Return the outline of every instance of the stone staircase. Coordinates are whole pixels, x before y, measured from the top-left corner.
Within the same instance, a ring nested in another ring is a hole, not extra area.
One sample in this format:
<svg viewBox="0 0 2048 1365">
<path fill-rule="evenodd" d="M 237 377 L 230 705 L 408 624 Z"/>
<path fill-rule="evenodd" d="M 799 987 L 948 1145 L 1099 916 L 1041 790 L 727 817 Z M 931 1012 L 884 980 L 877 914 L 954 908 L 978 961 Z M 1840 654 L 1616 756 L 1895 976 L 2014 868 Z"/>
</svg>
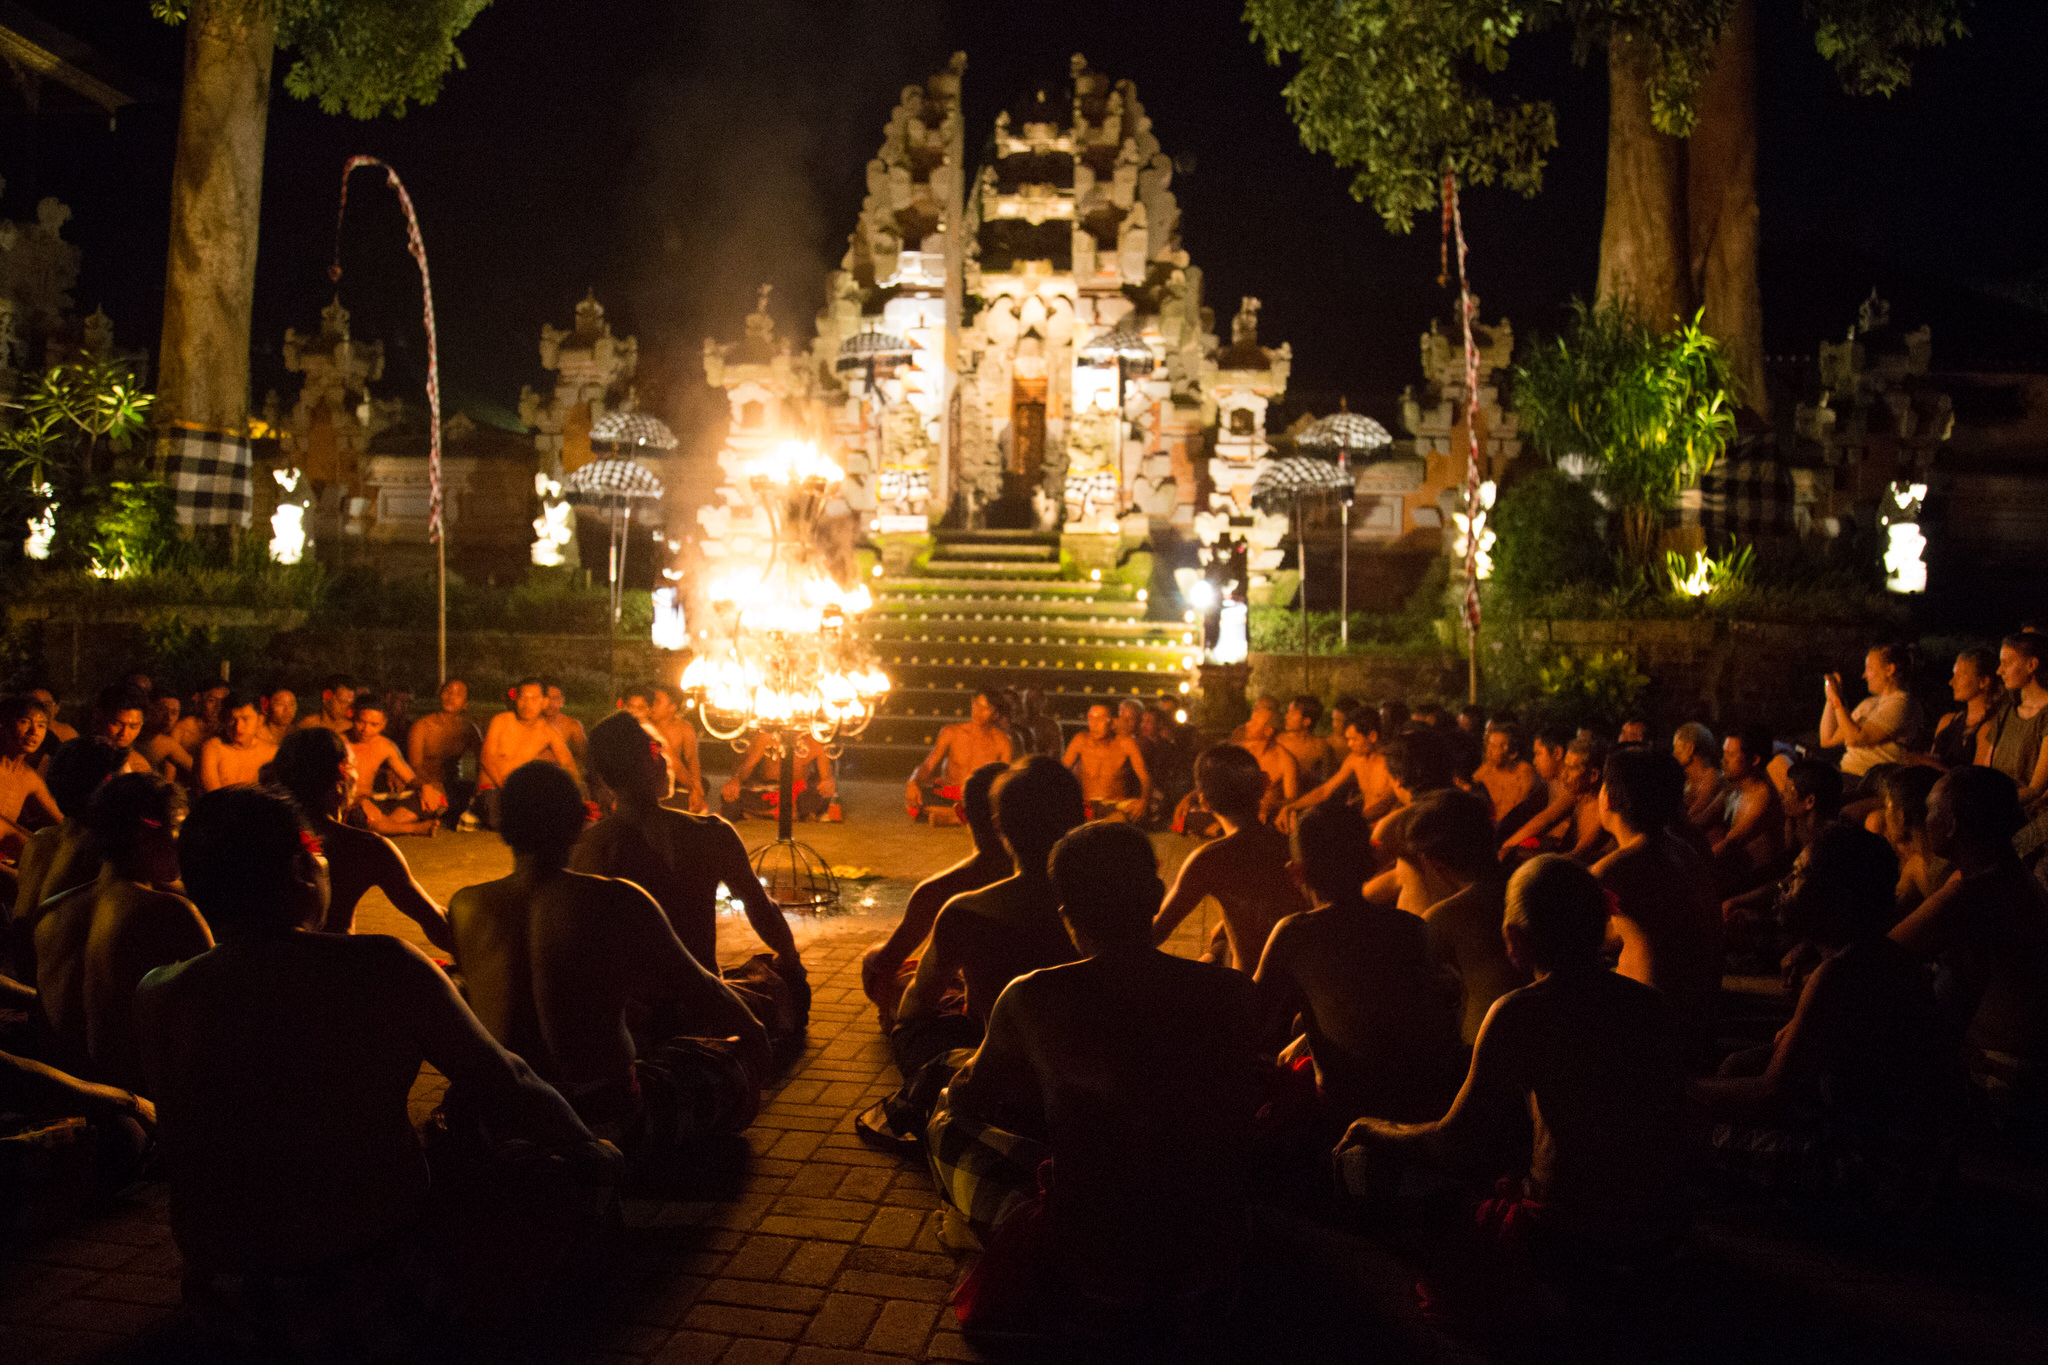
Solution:
<svg viewBox="0 0 2048 1365">
<path fill-rule="evenodd" d="M 1124 584 L 1063 577 L 1058 535 L 1018 531 L 941 531 L 926 563 L 904 575 L 869 580 L 875 602 L 861 629 L 893 685 L 881 711 L 861 738 L 848 746 L 853 771 L 866 778 L 903 777 L 927 754 L 944 726 L 967 718 L 973 694 L 982 687 L 1039 687 L 1069 736 L 1085 726 L 1086 711 L 1093 703 L 1180 695 L 1183 681 L 1192 680 L 1192 626 L 1150 619 L 1140 590 Z"/>
</svg>

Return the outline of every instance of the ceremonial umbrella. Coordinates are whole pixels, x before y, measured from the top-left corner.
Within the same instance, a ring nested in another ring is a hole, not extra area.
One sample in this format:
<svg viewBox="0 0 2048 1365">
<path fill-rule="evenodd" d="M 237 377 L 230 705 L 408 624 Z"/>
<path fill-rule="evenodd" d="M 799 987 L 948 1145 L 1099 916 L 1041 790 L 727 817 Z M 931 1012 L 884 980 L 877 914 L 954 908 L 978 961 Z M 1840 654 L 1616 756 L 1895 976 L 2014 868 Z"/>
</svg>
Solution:
<svg viewBox="0 0 2048 1365">
<path fill-rule="evenodd" d="M 1302 651 L 1307 669 L 1308 638 L 1306 621 L 1307 567 L 1301 500 L 1306 497 L 1346 496 L 1352 487 L 1347 460 L 1336 464 L 1306 456 L 1263 459 L 1251 493 L 1254 506 L 1269 512 L 1281 507 L 1291 507 L 1297 537 Z"/>
<path fill-rule="evenodd" d="M 570 473 L 563 482 L 564 500 L 574 505 L 605 511 L 611 527 L 610 580 L 610 605 L 613 628 L 619 621 L 625 547 L 624 532 L 637 506 L 658 505 L 664 487 L 654 474 L 636 460 L 620 456 L 608 456 L 593 460 Z M 666 436 L 668 430 L 655 419 L 626 414 L 654 425 Z"/>
<path fill-rule="evenodd" d="M 1114 364 L 1118 372 L 1117 409 L 1121 424 L 1128 377 L 1149 375 L 1155 367 L 1155 357 L 1137 325 L 1138 315 L 1134 308 L 1112 329 L 1096 337 L 1079 349 L 1080 358 L 1092 364 Z M 1118 446 L 1118 470 L 1120 483 L 1123 477 L 1121 425 Z"/>
<path fill-rule="evenodd" d="M 1348 487 L 1341 491 L 1342 521 L 1340 548 L 1340 643 L 1348 650 L 1348 569 L 1349 515 L 1353 494 L 1349 481 L 1349 455 L 1353 452 L 1365 453 L 1390 445 L 1392 438 L 1381 424 L 1367 416 L 1350 412 L 1340 398 L 1340 410 L 1309 425 L 1297 439 L 1297 447 L 1337 450 L 1339 467 L 1345 476 Z"/>
<path fill-rule="evenodd" d="M 678 443 L 670 429 L 659 419 L 645 413 L 610 411 L 594 423 L 590 432 L 590 440 L 607 442 L 617 446 L 644 447 L 666 451 L 675 449 Z"/>
</svg>

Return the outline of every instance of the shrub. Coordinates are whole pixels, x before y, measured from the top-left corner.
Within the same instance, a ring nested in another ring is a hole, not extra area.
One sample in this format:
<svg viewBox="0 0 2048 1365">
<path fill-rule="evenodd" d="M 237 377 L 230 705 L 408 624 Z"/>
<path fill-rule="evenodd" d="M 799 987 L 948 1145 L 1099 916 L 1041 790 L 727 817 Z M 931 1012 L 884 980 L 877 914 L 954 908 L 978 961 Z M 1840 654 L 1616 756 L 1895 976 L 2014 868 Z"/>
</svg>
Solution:
<svg viewBox="0 0 2048 1365">
<path fill-rule="evenodd" d="M 1493 552 L 1493 579 L 1498 593 L 1518 602 L 1578 583 L 1610 583 L 1614 573 L 1603 535 L 1604 511 L 1588 489 L 1554 469 L 1543 469 L 1505 489 L 1489 522 L 1498 537 Z"/>
</svg>

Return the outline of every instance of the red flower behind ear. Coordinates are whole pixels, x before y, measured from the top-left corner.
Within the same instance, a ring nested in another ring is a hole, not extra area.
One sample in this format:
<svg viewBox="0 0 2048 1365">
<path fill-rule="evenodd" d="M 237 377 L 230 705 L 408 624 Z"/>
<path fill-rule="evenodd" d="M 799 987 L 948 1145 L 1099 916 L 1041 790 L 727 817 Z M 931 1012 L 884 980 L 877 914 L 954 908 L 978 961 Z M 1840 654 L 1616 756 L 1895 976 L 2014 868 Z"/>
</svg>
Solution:
<svg viewBox="0 0 2048 1365">
<path fill-rule="evenodd" d="M 301 830 L 299 836 L 302 846 L 307 853 L 317 858 L 324 856 L 322 843 L 318 837 L 308 830 Z"/>
</svg>

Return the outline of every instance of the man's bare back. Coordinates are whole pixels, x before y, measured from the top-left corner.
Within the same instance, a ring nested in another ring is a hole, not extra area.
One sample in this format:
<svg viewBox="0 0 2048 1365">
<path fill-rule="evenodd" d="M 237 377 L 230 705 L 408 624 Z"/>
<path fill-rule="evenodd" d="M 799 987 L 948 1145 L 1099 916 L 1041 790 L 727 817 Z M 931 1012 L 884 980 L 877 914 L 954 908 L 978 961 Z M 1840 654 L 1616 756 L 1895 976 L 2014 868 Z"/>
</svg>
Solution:
<svg viewBox="0 0 2048 1365">
<path fill-rule="evenodd" d="M 1183 864 L 1154 921 L 1154 941 L 1162 943 L 1204 898 L 1213 897 L 1220 907 L 1229 949 L 1228 965 L 1248 974 L 1255 969 L 1275 924 L 1308 907 L 1287 869 L 1291 857 L 1287 837 L 1268 825 L 1257 823 L 1241 827 L 1196 848 Z"/>
<path fill-rule="evenodd" d="M 1074 960 L 1078 954 L 1057 913 L 1057 894 L 1045 877 L 1015 874 L 983 889 L 957 896 L 943 907 L 934 926 L 930 949 L 920 960 L 917 973 L 902 1002 L 898 1017 L 907 1019 L 937 1012 L 941 998 L 957 979 L 965 988 L 965 1013 L 985 1024 L 989 1011 L 1005 986 L 1022 973 Z"/>
<path fill-rule="evenodd" d="M 1690 844 L 1661 831 L 1612 852 L 1593 866 L 1594 873 L 1614 899 L 1612 925 L 1622 941 L 1617 973 L 1657 989 L 1667 997 L 1680 1024 L 1696 1042 L 1710 1037 L 1717 1009 L 1723 968 L 1724 926 L 1709 867 Z"/>
</svg>

